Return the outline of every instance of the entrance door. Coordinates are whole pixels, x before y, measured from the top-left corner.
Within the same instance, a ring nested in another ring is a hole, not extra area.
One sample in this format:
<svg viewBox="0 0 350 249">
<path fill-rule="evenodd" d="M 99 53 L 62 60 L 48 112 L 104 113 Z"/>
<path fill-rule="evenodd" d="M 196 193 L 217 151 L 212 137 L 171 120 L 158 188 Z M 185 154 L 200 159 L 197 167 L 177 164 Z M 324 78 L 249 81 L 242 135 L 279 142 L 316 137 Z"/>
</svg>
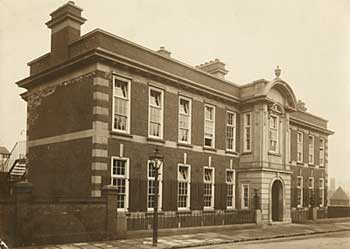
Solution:
<svg viewBox="0 0 350 249">
<path fill-rule="evenodd" d="M 282 221 L 283 217 L 283 189 L 281 181 L 277 180 L 273 182 L 272 189 L 272 221 Z"/>
</svg>

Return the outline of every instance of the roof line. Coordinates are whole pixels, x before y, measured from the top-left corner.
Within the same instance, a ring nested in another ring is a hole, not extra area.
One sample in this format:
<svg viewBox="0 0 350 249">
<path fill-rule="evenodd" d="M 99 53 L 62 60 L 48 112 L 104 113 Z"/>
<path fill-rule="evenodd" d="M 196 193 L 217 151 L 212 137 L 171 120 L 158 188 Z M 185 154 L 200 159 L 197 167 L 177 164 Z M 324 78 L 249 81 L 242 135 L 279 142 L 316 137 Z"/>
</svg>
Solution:
<svg viewBox="0 0 350 249">
<path fill-rule="evenodd" d="M 153 50 L 121 37 L 107 31 L 98 28 L 95 29 L 87 33 L 82 36 L 77 40 L 71 43 L 70 46 L 95 33 L 99 32 L 119 40 L 124 42 L 135 47 L 142 49 L 147 52 L 151 53 L 159 57 L 164 58 L 173 62 L 181 65 L 206 75 L 217 80 L 219 80 L 225 83 L 235 87 L 240 88 L 240 85 L 231 81 L 222 79 L 216 76 L 196 68 L 196 67 L 183 62 L 174 58 L 170 57 L 171 58 L 162 55 Z"/>
</svg>

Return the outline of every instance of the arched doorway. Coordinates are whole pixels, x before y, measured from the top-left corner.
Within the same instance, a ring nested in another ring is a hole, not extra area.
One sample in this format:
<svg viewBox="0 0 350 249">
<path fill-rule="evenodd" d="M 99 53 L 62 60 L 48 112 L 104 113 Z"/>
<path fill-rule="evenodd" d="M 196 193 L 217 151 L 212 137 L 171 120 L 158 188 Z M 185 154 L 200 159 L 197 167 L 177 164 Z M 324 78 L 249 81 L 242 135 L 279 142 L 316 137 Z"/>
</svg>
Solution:
<svg viewBox="0 0 350 249">
<path fill-rule="evenodd" d="M 272 198 L 271 197 L 272 203 L 272 221 L 282 221 L 283 219 L 283 186 L 280 180 L 275 180 L 272 186 L 271 192 Z"/>
</svg>

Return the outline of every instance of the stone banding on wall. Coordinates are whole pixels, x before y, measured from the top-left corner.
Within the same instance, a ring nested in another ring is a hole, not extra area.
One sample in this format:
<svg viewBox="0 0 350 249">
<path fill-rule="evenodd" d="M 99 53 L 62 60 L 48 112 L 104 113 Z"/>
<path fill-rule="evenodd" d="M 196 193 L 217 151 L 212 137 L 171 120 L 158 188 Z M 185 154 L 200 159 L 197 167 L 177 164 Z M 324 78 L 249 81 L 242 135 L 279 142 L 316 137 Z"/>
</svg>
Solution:
<svg viewBox="0 0 350 249">
<path fill-rule="evenodd" d="M 94 132 L 92 140 L 92 161 L 91 168 L 92 172 L 91 181 L 91 197 L 101 197 L 102 177 L 107 174 L 108 170 L 108 148 L 109 126 L 108 122 L 109 118 L 109 106 L 110 81 L 105 74 L 104 77 L 95 77 L 93 81 L 93 102 L 94 104 L 92 112 L 93 112 L 93 128 Z"/>
</svg>

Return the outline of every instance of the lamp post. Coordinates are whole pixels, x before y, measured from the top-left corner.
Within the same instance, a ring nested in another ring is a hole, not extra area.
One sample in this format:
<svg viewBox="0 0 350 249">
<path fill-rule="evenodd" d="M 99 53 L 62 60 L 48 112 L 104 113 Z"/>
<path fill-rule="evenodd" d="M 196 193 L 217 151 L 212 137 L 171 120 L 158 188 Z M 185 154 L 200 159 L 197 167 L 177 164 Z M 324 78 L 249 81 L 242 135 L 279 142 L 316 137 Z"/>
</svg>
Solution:
<svg viewBox="0 0 350 249">
<path fill-rule="evenodd" d="M 159 186 L 158 182 L 158 178 L 159 170 L 162 166 L 163 165 L 164 157 L 160 154 L 158 146 L 157 145 L 154 151 L 154 154 L 149 157 L 149 160 L 152 162 L 155 173 L 155 181 L 154 185 L 155 191 L 154 202 L 154 206 L 153 225 L 153 240 L 152 244 L 153 246 L 157 246 L 158 238 L 158 186 Z"/>
</svg>

